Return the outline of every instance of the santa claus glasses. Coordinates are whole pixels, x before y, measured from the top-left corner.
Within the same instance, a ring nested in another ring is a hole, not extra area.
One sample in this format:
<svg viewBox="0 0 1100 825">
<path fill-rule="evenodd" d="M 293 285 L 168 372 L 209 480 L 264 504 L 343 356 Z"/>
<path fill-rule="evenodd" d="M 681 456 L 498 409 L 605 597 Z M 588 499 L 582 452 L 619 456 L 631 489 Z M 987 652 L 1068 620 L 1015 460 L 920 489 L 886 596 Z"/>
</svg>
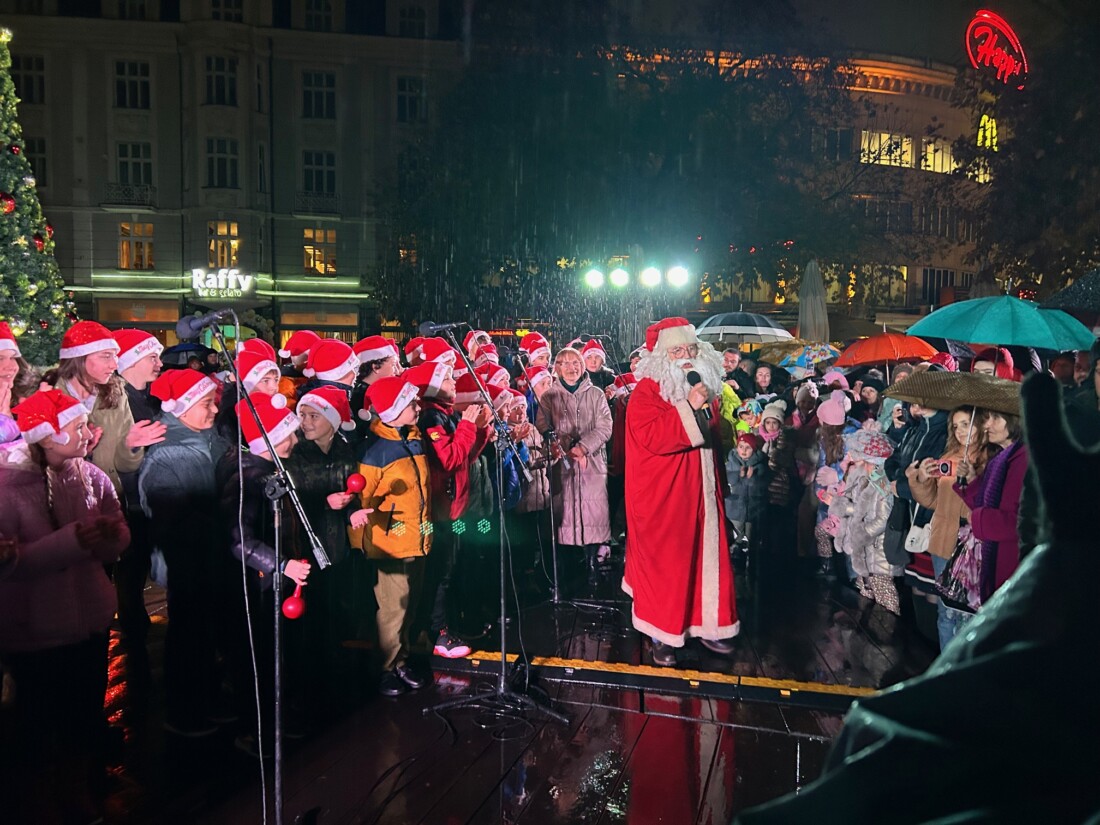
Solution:
<svg viewBox="0 0 1100 825">
<path fill-rule="evenodd" d="M 676 358 L 694 357 L 698 355 L 699 349 L 697 344 L 681 345 L 669 348 L 667 352 L 671 357 Z"/>
</svg>

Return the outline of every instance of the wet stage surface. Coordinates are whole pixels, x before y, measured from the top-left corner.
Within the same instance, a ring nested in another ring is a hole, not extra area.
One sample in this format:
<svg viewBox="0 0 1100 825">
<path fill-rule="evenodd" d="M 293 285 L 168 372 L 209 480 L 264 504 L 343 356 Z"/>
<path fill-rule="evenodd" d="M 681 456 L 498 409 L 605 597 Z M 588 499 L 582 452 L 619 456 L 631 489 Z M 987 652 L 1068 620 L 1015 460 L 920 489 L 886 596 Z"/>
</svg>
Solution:
<svg viewBox="0 0 1100 825">
<path fill-rule="evenodd" d="M 433 656 L 434 683 L 393 700 L 376 695 L 377 667 L 369 638 L 346 642 L 353 675 L 308 737 L 287 741 L 284 777 L 285 822 L 352 823 L 721 823 L 738 811 L 799 788 L 816 778 L 851 696 L 922 672 L 936 652 L 910 621 L 903 622 L 835 581 L 797 575 L 764 585 L 741 574 L 737 581 L 742 630 L 735 655 L 720 658 L 693 642 L 678 652 L 678 669 L 649 668 L 648 643 L 630 628 L 629 601 L 618 589 L 614 570 L 593 589 L 577 587 L 586 604 L 554 604 L 535 592 L 545 581 L 538 569 L 520 582 L 523 609 L 508 622 L 508 654 L 522 652 L 533 661 L 534 695 L 548 699 L 569 720 L 565 725 L 532 712 L 523 723 L 506 723 L 483 711 L 464 709 L 423 713 L 425 707 L 494 687 L 500 648 L 496 629 L 473 641 L 474 659 L 444 660 Z M 150 587 L 146 598 L 155 622 L 150 638 L 151 684 L 128 684 L 126 656 L 113 638 L 108 710 L 126 734 L 122 763 L 115 771 L 107 823 L 248 823 L 261 821 L 260 762 L 233 747 L 239 728 L 229 724 L 213 737 L 191 740 L 167 736 L 161 728 L 160 662 L 165 624 L 162 593 Z M 769 679 L 806 683 L 795 691 L 753 689 Z M 686 668 L 713 673 L 713 680 L 680 678 Z M 271 795 L 272 771 L 267 761 L 267 791 Z M 579 660 L 608 664 L 587 669 Z"/>
</svg>

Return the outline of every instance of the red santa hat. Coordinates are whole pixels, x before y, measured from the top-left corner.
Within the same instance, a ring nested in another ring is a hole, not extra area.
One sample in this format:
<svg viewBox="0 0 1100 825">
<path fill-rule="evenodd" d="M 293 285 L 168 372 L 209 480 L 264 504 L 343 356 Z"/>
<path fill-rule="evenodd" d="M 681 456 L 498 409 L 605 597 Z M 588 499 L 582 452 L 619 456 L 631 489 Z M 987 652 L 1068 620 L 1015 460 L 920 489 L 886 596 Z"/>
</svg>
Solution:
<svg viewBox="0 0 1100 825">
<path fill-rule="evenodd" d="M 423 343 L 428 339 L 418 336 L 412 338 L 405 344 L 404 351 L 407 363 L 410 367 L 422 362 Z"/>
<path fill-rule="evenodd" d="M 624 395 L 633 390 L 637 384 L 637 380 L 632 372 L 628 372 L 616 376 L 613 383 L 616 395 Z"/>
<path fill-rule="evenodd" d="M 143 330 L 135 329 L 122 329 L 114 331 L 113 336 L 119 347 L 117 371 L 120 373 L 133 366 L 141 359 L 150 355 L 159 355 L 164 349 L 163 345 L 151 334 Z"/>
<path fill-rule="evenodd" d="M 532 389 L 538 384 L 544 381 L 548 381 L 552 380 L 552 375 L 546 368 L 541 366 L 526 369 L 525 374 L 528 384 Z"/>
<path fill-rule="evenodd" d="M 510 375 L 506 369 L 498 365 L 492 363 L 488 363 L 474 369 L 476 373 L 486 385 L 494 385 L 500 387 L 508 387 L 511 382 Z"/>
<path fill-rule="evenodd" d="M 274 347 L 259 337 L 254 337 L 237 343 L 235 351 L 237 356 L 244 352 L 250 352 L 262 355 L 268 360 L 275 362 L 277 361 L 277 355 Z"/>
<path fill-rule="evenodd" d="M 268 396 L 261 394 L 253 394 L 248 397 L 254 406 L 261 425 L 267 433 L 272 447 L 277 447 L 299 428 L 300 422 L 296 415 L 285 406 L 285 398 L 282 407 L 272 401 L 283 396 Z M 264 441 L 259 427 L 245 398 L 236 404 L 235 408 L 241 427 L 243 436 L 251 453 L 256 454 L 267 452 L 267 446 Z"/>
<path fill-rule="evenodd" d="M 389 424 L 398 418 L 407 407 L 416 400 L 418 394 L 417 387 L 408 381 L 406 377 L 402 375 L 382 378 L 370 385 L 367 391 L 367 396 L 370 401 L 371 406 L 383 423 Z"/>
<path fill-rule="evenodd" d="M 307 377 L 315 377 L 320 380 L 335 381 L 345 376 L 349 373 L 357 373 L 361 365 L 358 357 L 349 345 L 337 339 L 323 339 L 310 350 L 306 368 L 302 372 Z"/>
<path fill-rule="evenodd" d="M 468 354 L 472 356 L 476 348 L 479 344 L 475 340 L 477 336 L 482 335 L 489 337 L 488 333 L 486 331 L 478 329 L 471 329 L 464 337 L 463 342 L 463 346 L 466 350 Z"/>
<path fill-rule="evenodd" d="M 475 367 L 480 367 L 486 364 L 494 364 L 499 365 L 500 360 L 498 351 L 496 346 L 492 344 L 484 344 L 476 348 L 473 360 Z"/>
<path fill-rule="evenodd" d="M 593 338 L 585 343 L 581 351 L 582 358 L 586 358 L 590 355 L 597 355 L 601 360 L 601 364 L 607 361 L 607 355 L 605 349 L 598 339 Z"/>
<path fill-rule="evenodd" d="M 62 429 L 75 419 L 87 415 L 87 409 L 75 399 L 56 389 L 36 391 L 13 409 L 12 413 L 16 419 L 21 434 L 26 444 L 35 444 L 49 437 L 59 444 L 67 444 L 70 436 L 60 433 Z"/>
<path fill-rule="evenodd" d="M 422 398 L 436 398 L 442 388 L 442 383 L 452 376 L 453 371 L 451 365 L 443 361 L 426 362 L 408 370 L 402 375 L 405 379 L 417 387 L 419 393 Z"/>
<path fill-rule="evenodd" d="M 332 426 L 336 430 L 350 431 L 355 429 L 355 425 L 351 418 L 350 404 L 346 392 L 338 387 L 327 385 L 308 391 L 298 402 L 297 408 L 299 412 L 303 406 L 309 406 L 318 411 Z"/>
<path fill-rule="evenodd" d="M 216 391 L 219 385 L 216 380 L 198 370 L 188 369 L 165 370 L 150 386 L 151 395 L 161 400 L 161 410 L 180 417 L 204 396 L 211 392 Z"/>
<path fill-rule="evenodd" d="M 295 331 L 287 340 L 283 347 L 278 351 L 278 355 L 283 358 L 290 358 L 294 364 L 304 363 L 308 357 L 309 350 L 322 339 L 318 334 L 311 330 L 305 329 Z"/>
<path fill-rule="evenodd" d="M 393 340 L 379 335 L 375 335 L 359 340 L 352 348 L 360 363 L 364 364 L 374 361 L 379 361 L 398 356 Z"/>
<path fill-rule="evenodd" d="M 481 395 L 478 384 L 473 374 L 468 371 L 460 376 L 456 376 L 456 383 L 455 404 L 467 404 L 478 403 L 481 399 Z"/>
<path fill-rule="evenodd" d="M 62 360 L 77 358 L 101 351 L 109 350 L 118 353 L 119 346 L 108 329 L 97 322 L 84 320 L 76 323 L 66 331 L 63 337 L 59 357 Z"/>
<path fill-rule="evenodd" d="M 0 321 L 0 351 L 12 351 L 16 357 L 21 357 L 21 353 L 18 347 L 16 339 L 9 326 L 6 322 Z"/>
<path fill-rule="evenodd" d="M 536 332 L 530 332 L 521 339 L 519 346 L 528 359 L 528 363 L 540 357 L 551 357 L 552 355 L 548 340 L 540 333 Z"/>
<path fill-rule="evenodd" d="M 652 353 L 658 345 L 665 349 L 683 345 L 698 344 L 695 327 L 686 319 L 682 317 L 670 317 L 662 320 L 648 327 L 646 333 L 646 349 Z"/>
<path fill-rule="evenodd" d="M 637 347 L 631 351 L 628 357 L 628 361 L 637 358 L 641 358 L 648 354 L 647 348 L 643 345 Z"/>
<path fill-rule="evenodd" d="M 510 387 L 503 387 L 495 385 L 488 385 L 487 389 L 493 405 L 499 415 L 503 415 L 504 410 L 513 402 L 514 398 Z"/>
<path fill-rule="evenodd" d="M 238 351 L 236 364 L 245 393 L 251 393 L 255 387 L 268 373 L 273 372 L 279 375 L 279 366 L 275 361 L 258 352 L 252 351 Z"/>
<path fill-rule="evenodd" d="M 422 340 L 421 351 L 421 359 L 423 362 L 440 361 L 454 365 L 458 359 L 458 352 L 452 347 L 442 338 L 428 338 Z"/>
</svg>

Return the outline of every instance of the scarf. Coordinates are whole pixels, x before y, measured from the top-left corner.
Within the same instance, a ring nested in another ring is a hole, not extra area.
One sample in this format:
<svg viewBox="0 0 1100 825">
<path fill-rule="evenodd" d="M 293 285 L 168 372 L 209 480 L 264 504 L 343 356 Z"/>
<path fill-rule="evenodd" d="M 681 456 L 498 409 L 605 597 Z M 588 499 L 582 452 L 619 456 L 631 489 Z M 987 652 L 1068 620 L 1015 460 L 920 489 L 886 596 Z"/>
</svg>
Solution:
<svg viewBox="0 0 1100 825">
<path fill-rule="evenodd" d="M 1009 465 L 1009 460 L 1020 448 L 1020 442 L 1016 442 L 1007 449 L 1003 450 L 988 463 L 982 476 L 984 483 L 978 502 L 978 506 L 996 508 L 1000 506 Z M 995 572 L 997 552 L 997 542 L 990 540 L 981 540 L 981 600 L 984 604 L 992 595 L 995 588 Z"/>
<path fill-rule="evenodd" d="M 559 379 L 560 385 L 570 393 L 573 395 L 583 382 L 585 376 L 584 376 L 575 384 L 570 384 L 562 378 Z"/>
<path fill-rule="evenodd" d="M 757 434 L 764 442 L 769 443 L 774 441 L 779 437 L 781 430 L 777 430 L 774 432 L 769 433 L 762 426 L 758 429 Z"/>
</svg>

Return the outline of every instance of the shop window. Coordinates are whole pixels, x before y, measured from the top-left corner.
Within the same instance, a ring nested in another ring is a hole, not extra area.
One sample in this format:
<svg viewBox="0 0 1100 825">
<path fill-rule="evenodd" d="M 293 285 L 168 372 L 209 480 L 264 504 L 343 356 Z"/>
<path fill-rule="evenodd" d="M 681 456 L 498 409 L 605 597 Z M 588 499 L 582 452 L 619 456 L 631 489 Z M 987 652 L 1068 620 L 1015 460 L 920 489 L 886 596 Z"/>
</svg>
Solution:
<svg viewBox="0 0 1100 825">
<path fill-rule="evenodd" d="M 305 17 L 305 28 L 312 31 L 319 31 L 328 32 L 333 30 L 333 11 L 332 0 L 306 0 Z"/>
<path fill-rule="evenodd" d="M 153 184 L 153 167 L 151 157 L 151 143 L 135 142 L 126 142 L 117 144 L 117 159 L 118 181 L 122 185 L 148 186 Z"/>
<path fill-rule="evenodd" d="M 897 133 L 862 130 L 860 161 L 863 163 L 903 167 L 910 167 L 914 166 L 913 149 L 913 139 L 909 136 Z"/>
<path fill-rule="evenodd" d="M 45 102 L 45 62 L 44 57 L 35 55 L 13 55 L 11 59 L 11 75 L 14 83 L 17 96 L 22 104 L 41 104 Z"/>
<path fill-rule="evenodd" d="M 206 186 L 210 188 L 238 188 L 239 176 L 239 155 L 238 140 L 230 138 L 206 138 L 207 172 Z"/>
<path fill-rule="evenodd" d="M 223 221 L 210 221 L 208 225 L 208 264 L 211 269 L 231 268 L 239 265 L 238 255 L 240 242 L 237 222 Z"/>
<path fill-rule="evenodd" d="M 427 35 L 427 14 L 424 8 L 419 6 L 405 6 L 399 10 L 399 25 L 398 36 L 404 38 L 425 39 Z"/>
<path fill-rule="evenodd" d="M 118 265 L 120 270 L 150 270 L 155 269 L 154 245 L 154 227 L 153 223 L 128 222 L 120 222 L 119 227 L 119 250 Z"/>
<path fill-rule="evenodd" d="M 232 22 L 243 22 L 243 15 L 242 0 L 211 0 L 211 19 Z"/>
<path fill-rule="evenodd" d="M 421 123 L 427 121 L 427 103 L 425 78 L 418 76 L 402 76 L 397 78 L 396 115 L 398 123 Z"/>
<path fill-rule="evenodd" d="M 37 187 L 44 187 L 48 185 L 47 170 L 46 143 L 45 139 L 40 137 L 25 137 L 24 142 L 24 154 L 30 163 Z"/>
<path fill-rule="evenodd" d="M 335 91 L 336 77 L 334 72 L 306 71 L 302 75 L 303 100 L 302 113 L 303 118 L 320 119 L 335 119 Z"/>
<path fill-rule="evenodd" d="M 237 106 L 237 59 L 221 56 L 209 56 L 205 58 L 206 79 L 206 92 L 205 103 L 209 105 Z"/>
<path fill-rule="evenodd" d="M 337 275 L 336 256 L 336 230 L 331 228 L 315 227 L 306 227 L 303 231 L 304 268 L 307 275 Z"/>
<path fill-rule="evenodd" d="M 148 62 L 138 61 L 116 61 L 115 70 L 115 107 L 122 109 L 149 109 L 151 99 L 150 66 Z"/>
<path fill-rule="evenodd" d="M 942 138 L 923 138 L 922 143 L 921 168 L 927 171 L 938 173 L 949 174 L 955 172 L 957 165 L 953 156 L 952 142 Z"/>
</svg>

